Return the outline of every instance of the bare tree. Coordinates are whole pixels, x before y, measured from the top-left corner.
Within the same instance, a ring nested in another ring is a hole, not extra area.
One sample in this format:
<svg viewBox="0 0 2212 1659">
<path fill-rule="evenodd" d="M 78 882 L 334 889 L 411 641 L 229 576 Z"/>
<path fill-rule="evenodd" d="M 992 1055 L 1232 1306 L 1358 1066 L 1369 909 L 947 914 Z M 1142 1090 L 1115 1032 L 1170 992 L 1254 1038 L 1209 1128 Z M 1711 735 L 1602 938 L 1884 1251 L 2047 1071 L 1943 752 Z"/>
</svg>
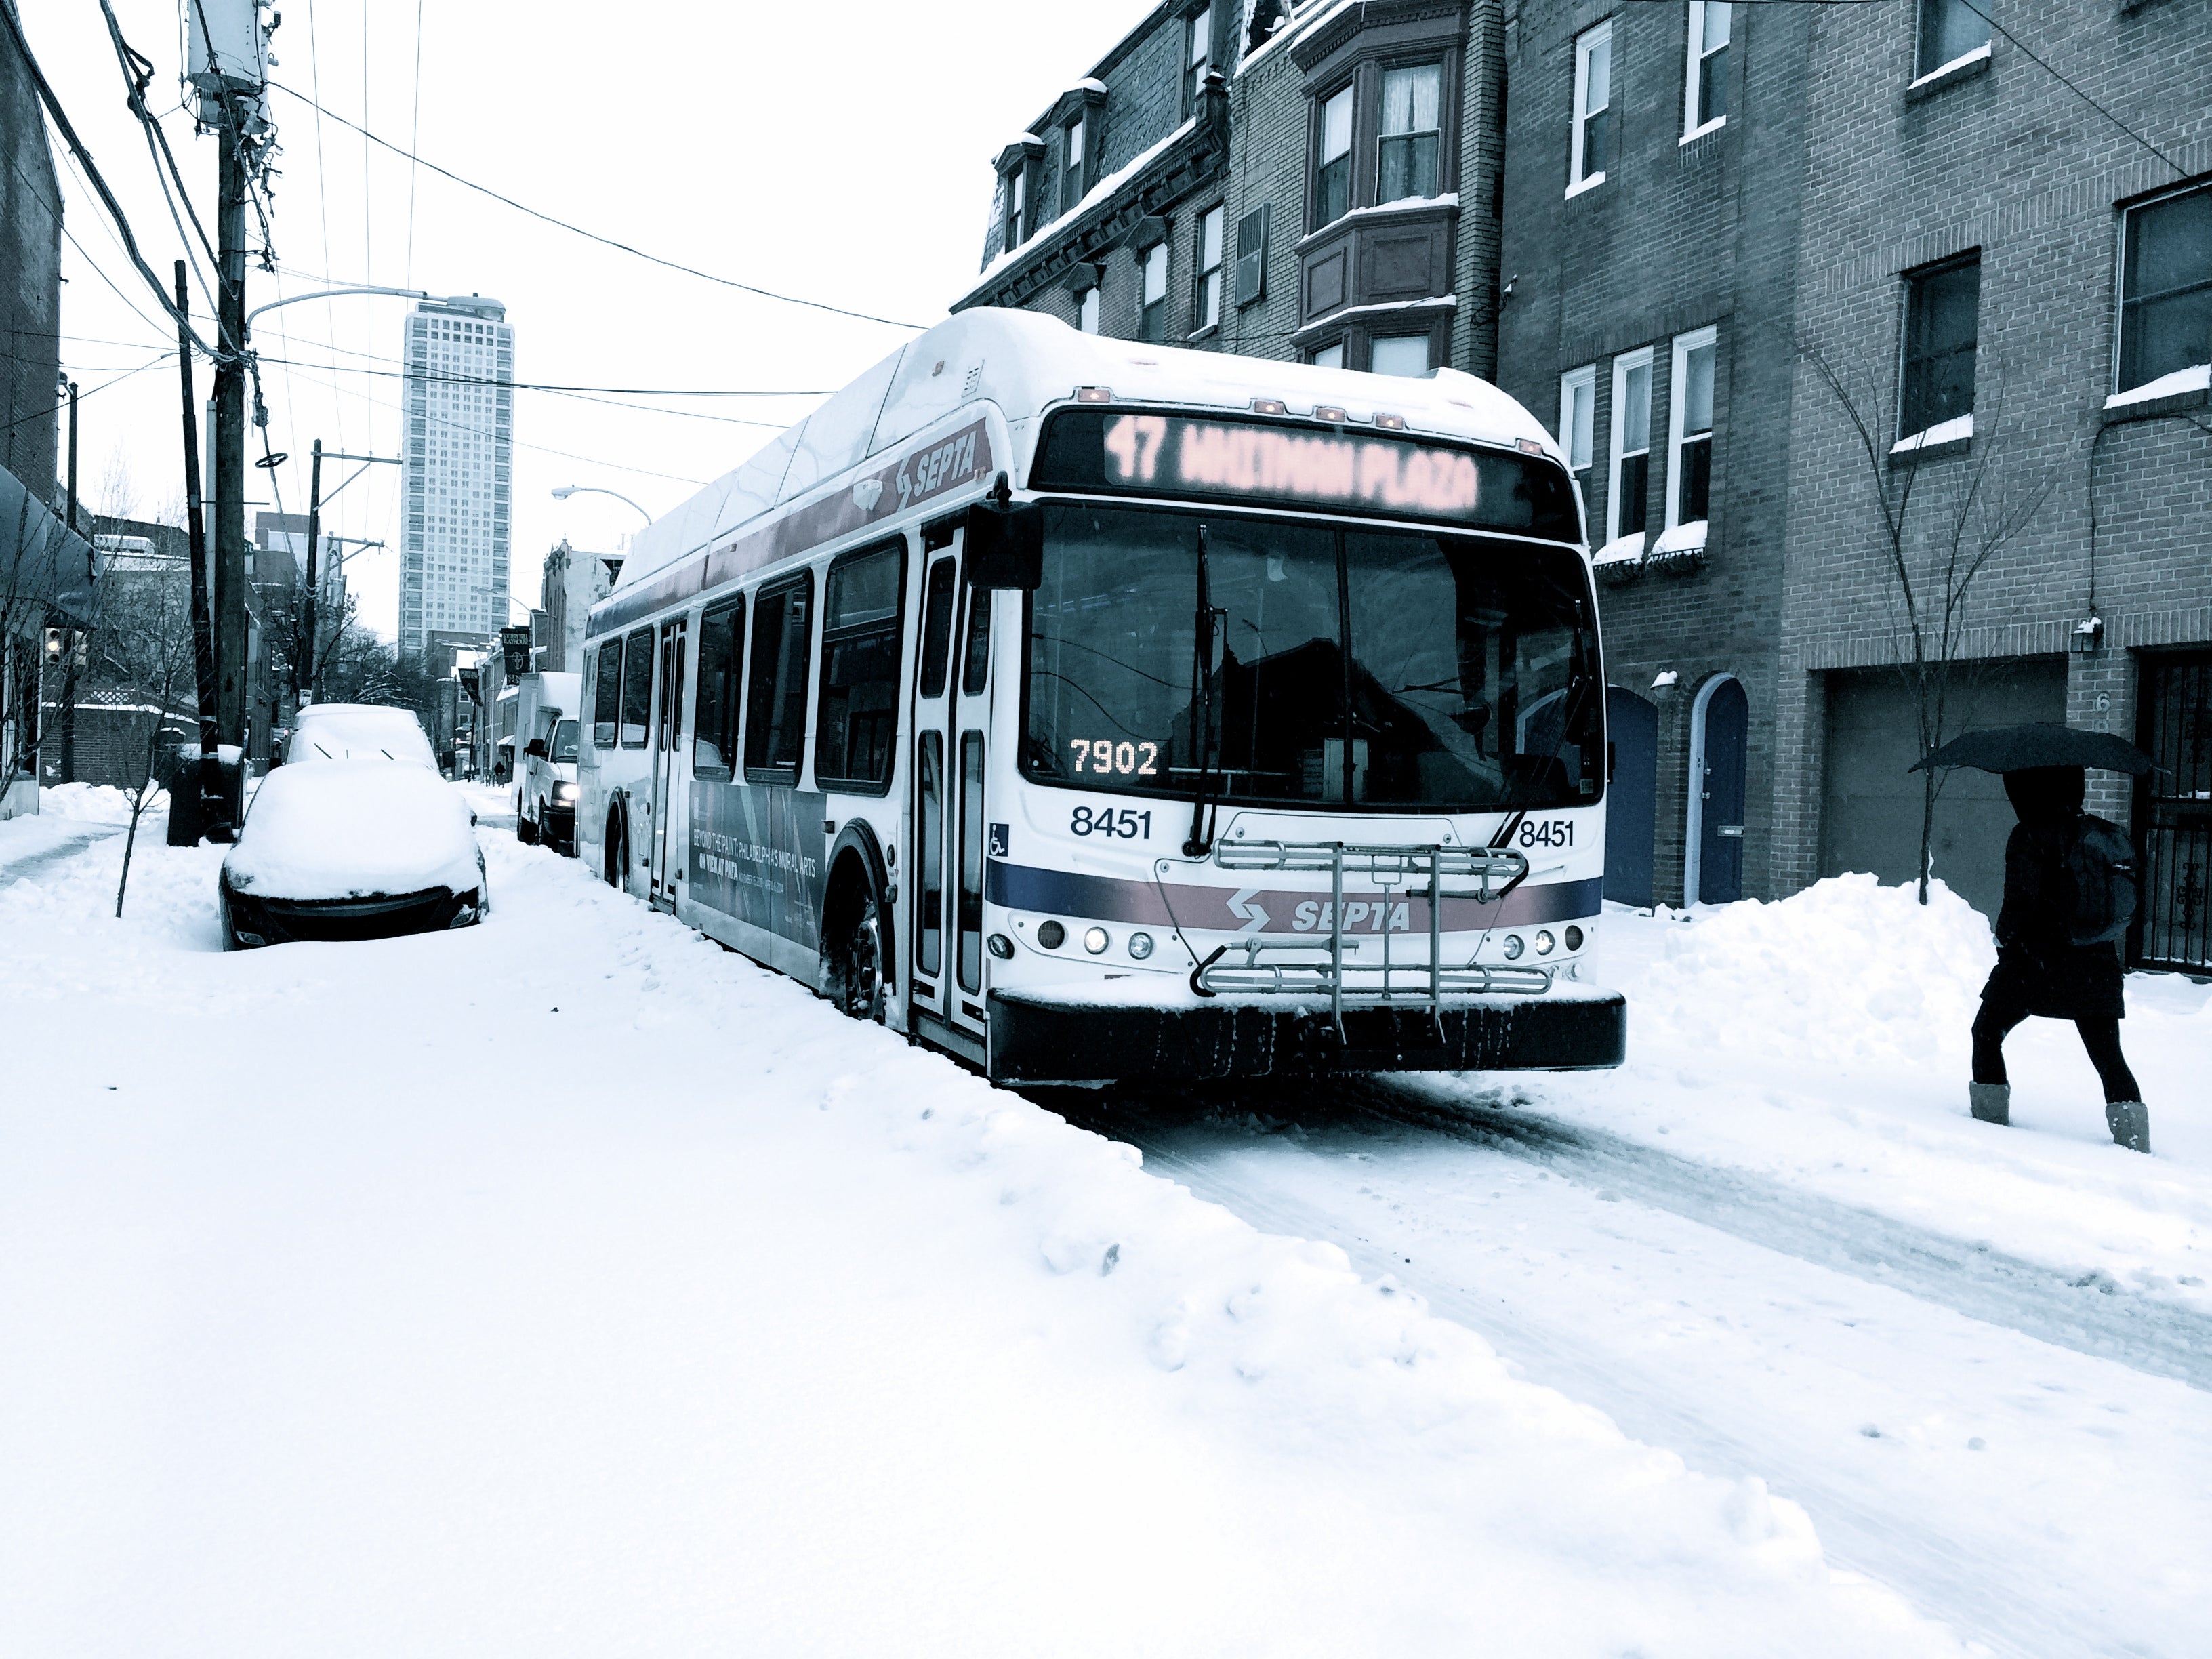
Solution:
<svg viewBox="0 0 2212 1659">
<path fill-rule="evenodd" d="M 136 519 L 138 496 L 131 470 L 128 448 L 119 438 L 110 450 L 102 465 L 91 495 L 95 513 L 113 519 Z"/>
<path fill-rule="evenodd" d="M 102 598 L 100 625 L 95 634 L 100 676 L 149 714 L 143 750 L 133 753 L 137 782 L 125 787 L 131 811 L 114 914 L 122 915 L 138 823 L 157 790 L 161 751 L 197 737 L 195 647 L 189 577 L 173 567 L 125 571 L 111 568 Z"/>
<path fill-rule="evenodd" d="M 2003 419 L 2007 378 L 2001 361 L 1984 359 L 1995 383 L 1973 414 L 1970 451 L 1959 465 L 1929 461 L 1926 432 L 1907 448 L 1889 435 L 1897 430 L 1894 368 L 1803 341 L 1798 348 L 1844 417 L 1853 441 L 1866 541 L 1888 579 L 1884 587 L 1901 651 L 1899 667 L 1917 708 L 1918 753 L 1923 761 L 1948 740 L 1955 693 L 1977 665 L 1963 654 L 1969 630 L 1988 619 L 1978 582 L 1990 564 L 2030 524 L 2052 489 L 2050 477 L 2008 465 Z M 1928 903 L 1936 811 L 1945 775 L 1931 767 L 1923 770 L 1917 884 L 1919 902 Z"/>
</svg>

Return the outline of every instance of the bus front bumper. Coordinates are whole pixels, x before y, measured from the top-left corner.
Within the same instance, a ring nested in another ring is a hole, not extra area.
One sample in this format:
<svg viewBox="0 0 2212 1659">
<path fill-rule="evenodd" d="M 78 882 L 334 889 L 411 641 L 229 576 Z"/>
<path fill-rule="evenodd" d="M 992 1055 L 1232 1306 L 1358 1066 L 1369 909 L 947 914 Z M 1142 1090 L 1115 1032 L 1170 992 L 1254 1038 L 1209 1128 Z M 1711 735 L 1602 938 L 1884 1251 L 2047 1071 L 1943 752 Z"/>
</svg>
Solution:
<svg viewBox="0 0 2212 1659">
<path fill-rule="evenodd" d="M 1625 1059 L 1626 1018 L 1623 995 L 1580 988 L 1541 997 L 1448 999 L 1433 1014 L 1426 1004 L 1346 1006 L 1341 1037 L 1327 1006 L 1258 998 L 1229 998 L 1170 1006 L 1087 1004 L 1029 992 L 994 990 L 989 996 L 989 1074 L 996 1081 L 1031 1084 L 1149 1079 L 1206 1079 L 1407 1071 L 1583 1070 L 1617 1067 Z"/>
</svg>

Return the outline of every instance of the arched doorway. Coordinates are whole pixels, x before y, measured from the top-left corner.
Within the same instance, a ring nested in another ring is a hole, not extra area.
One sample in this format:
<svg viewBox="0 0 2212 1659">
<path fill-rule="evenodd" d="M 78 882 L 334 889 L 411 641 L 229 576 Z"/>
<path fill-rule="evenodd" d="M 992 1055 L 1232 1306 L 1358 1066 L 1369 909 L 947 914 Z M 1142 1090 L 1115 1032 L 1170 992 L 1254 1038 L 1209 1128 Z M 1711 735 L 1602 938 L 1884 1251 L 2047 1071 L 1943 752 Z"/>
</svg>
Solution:
<svg viewBox="0 0 2212 1659">
<path fill-rule="evenodd" d="M 1606 694 L 1610 770 L 1607 793 L 1607 832 L 1604 896 L 1620 902 L 1646 908 L 1654 902 L 1654 858 L 1657 768 L 1657 710 L 1653 704 L 1627 688 L 1609 686 Z"/>
<path fill-rule="evenodd" d="M 1686 822 L 1685 895 L 1689 902 L 1726 903 L 1741 898 L 1748 717 L 1747 699 L 1739 680 L 1723 674 L 1707 682 L 1699 691 L 1692 712 L 1688 803 Z"/>
</svg>

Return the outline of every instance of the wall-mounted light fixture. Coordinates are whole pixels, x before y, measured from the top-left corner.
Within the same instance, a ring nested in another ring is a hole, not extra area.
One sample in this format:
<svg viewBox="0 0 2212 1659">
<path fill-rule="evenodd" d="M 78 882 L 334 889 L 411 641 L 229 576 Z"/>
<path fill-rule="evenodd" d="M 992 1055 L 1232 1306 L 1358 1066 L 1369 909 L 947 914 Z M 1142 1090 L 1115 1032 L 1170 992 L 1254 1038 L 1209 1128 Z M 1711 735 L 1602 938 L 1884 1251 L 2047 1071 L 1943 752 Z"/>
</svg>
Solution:
<svg viewBox="0 0 2212 1659">
<path fill-rule="evenodd" d="M 2091 653 L 2100 648 L 2104 624 L 2100 617 L 2094 614 L 2075 623 L 2072 632 L 2072 645 L 2076 653 Z"/>
</svg>

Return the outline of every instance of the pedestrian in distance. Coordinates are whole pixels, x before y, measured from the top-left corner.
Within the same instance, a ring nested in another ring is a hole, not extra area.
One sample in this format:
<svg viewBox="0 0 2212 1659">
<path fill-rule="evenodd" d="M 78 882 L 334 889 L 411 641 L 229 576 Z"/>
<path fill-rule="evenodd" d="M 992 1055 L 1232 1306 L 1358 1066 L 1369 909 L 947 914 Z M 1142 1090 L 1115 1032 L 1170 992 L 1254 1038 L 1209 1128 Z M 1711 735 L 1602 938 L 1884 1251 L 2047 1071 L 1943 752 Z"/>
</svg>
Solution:
<svg viewBox="0 0 2212 1659">
<path fill-rule="evenodd" d="M 1982 1008 L 1973 1024 L 1970 1111 L 1978 1121 L 2008 1124 L 2010 1090 L 2002 1048 L 2006 1035 L 2031 1016 L 2072 1020 L 2104 1088 L 2107 1123 L 2115 1143 L 2137 1152 L 2149 1152 L 2148 1112 L 2121 1048 L 2118 1024 L 2125 1012 L 2118 942 L 2135 908 L 2131 845 L 2118 827 L 2083 811 L 2087 781 L 2082 766 L 2051 765 L 2003 771 L 2004 787 L 2020 820 L 2007 842 L 2003 897 L 1996 928 L 1999 958 L 1982 992 Z"/>
</svg>

